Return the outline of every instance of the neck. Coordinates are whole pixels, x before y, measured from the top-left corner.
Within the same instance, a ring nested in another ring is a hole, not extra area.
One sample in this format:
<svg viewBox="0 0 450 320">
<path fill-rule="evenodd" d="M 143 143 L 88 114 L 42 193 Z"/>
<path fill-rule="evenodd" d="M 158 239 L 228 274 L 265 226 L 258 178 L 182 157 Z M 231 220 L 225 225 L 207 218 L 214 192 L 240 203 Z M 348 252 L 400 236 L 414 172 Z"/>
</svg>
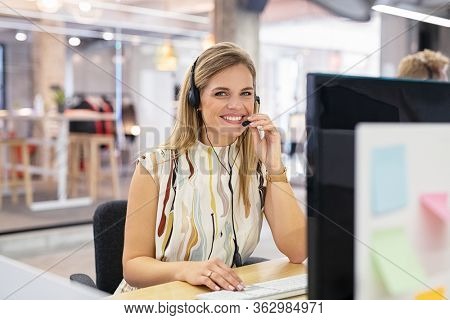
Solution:
<svg viewBox="0 0 450 320">
<path fill-rule="evenodd" d="M 212 128 L 207 129 L 204 127 L 199 138 L 202 143 L 206 145 L 211 145 L 214 147 L 219 147 L 228 146 L 235 142 L 238 137 L 237 137 L 233 135 L 225 135 L 221 134 Z"/>
</svg>

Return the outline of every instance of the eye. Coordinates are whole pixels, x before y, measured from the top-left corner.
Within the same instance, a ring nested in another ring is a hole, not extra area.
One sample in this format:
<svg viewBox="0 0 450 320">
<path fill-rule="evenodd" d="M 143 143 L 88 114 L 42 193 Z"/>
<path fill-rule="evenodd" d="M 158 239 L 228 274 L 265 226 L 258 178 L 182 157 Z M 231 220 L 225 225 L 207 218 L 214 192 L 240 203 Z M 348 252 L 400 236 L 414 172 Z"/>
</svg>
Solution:
<svg viewBox="0 0 450 320">
<path fill-rule="evenodd" d="M 241 93 L 241 95 L 246 96 L 252 96 L 253 94 L 253 93 L 249 91 L 245 91 Z"/>
<path fill-rule="evenodd" d="M 215 93 L 215 96 L 225 96 L 228 94 L 224 91 L 219 91 Z"/>
</svg>

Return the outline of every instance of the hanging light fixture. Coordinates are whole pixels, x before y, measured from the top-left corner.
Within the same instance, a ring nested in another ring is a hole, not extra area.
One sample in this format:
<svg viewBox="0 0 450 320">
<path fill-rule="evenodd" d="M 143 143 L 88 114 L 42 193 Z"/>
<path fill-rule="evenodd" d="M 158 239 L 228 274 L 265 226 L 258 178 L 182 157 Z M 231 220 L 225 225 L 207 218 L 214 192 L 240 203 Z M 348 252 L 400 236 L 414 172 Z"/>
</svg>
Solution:
<svg viewBox="0 0 450 320">
<path fill-rule="evenodd" d="M 166 39 L 163 44 L 156 49 L 155 57 L 155 61 L 156 69 L 160 71 L 175 71 L 177 67 L 177 58 L 176 53 L 171 40 L 170 39 Z"/>
<path fill-rule="evenodd" d="M 71 46 L 75 47 L 80 45 L 81 43 L 81 42 L 80 38 L 76 37 L 70 37 L 68 41 Z"/>
<path fill-rule="evenodd" d="M 15 34 L 15 39 L 20 42 L 26 41 L 27 39 L 27 34 L 25 32 L 19 31 Z"/>
<path fill-rule="evenodd" d="M 202 44 L 203 50 L 205 50 L 214 45 L 215 43 L 215 39 L 214 34 L 210 33 L 204 38 L 203 37 Z"/>
<path fill-rule="evenodd" d="M 102 37 L 105 41 L 109 41 L 114 39 L 114 34 L 111 32 L 105 31 L 107 32 L 103 32 Z"/>
<path fill-rule="evenodd" d="M 78 4 L 79 10 L 83 12 L 90 12 L 92 8 L 92 4 L 88 1 L 80 1 Z"/>
<path fill-rule="evenodd" d="M 60 0 L 37 0 L 36 4 L 39 10 L 40 10 L 47 13 L 54 13 L 58 11 L 61 7 L 62 5 L 62 1 Z"/>
</svg>

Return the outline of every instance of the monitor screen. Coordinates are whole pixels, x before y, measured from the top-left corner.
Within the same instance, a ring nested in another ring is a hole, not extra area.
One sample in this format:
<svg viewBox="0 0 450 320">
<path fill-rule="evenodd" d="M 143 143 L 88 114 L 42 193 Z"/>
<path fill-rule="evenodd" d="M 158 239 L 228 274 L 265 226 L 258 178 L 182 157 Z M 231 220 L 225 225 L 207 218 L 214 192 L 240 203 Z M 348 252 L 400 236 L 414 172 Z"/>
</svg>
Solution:
<svg viewBox="0 0 450 320">
<path fill-rule="evenodd" d="M 309 171 L 307 181 L 308 249 L 309 258 L 308 263 L 309 283 L 308 294 L 310 299 L 354 299 L 354 154 L 355 126 L 362 122 L 450 122 L 450 82 L 422 81 L 387 78 L 361 77 L 311 73 L 307 77 L 307 106 L 306 121 L 308 138 L 307 143 L 307 155 Z"/>
</svg>

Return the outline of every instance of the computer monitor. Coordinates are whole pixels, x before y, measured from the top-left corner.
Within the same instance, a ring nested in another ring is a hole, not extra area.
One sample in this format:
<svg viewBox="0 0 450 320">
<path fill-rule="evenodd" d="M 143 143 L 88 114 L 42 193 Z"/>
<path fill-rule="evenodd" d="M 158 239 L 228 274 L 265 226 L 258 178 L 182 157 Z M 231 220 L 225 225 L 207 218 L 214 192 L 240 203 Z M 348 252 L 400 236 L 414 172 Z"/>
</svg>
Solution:
<svg viewBox="0 0 450 320">
<path fill-rule="evenodd" d="M 306 120 L 308 137 L 307 142 L 308 175 L 307 182 L 308 246 L 309 259 L 308 264 L 308 294 L 311 299 L 354 299 L 354 293 L 354 153 L 354 131 L 357 124 L 363 122 L 450 122 L 450 83 L 429 81 L 406 80 L 402 79 L 362 77 L 312 73 L 307 75 L 307 107 Z"/>
<path fill-rule="evenodd" d="M 0 299 L 17 300 L 86 300 L 100 299 L 106 297 L 106 293 L 95 289 L 55 275 L 0 255 L 0 273 L 2 276 L 0 287 Z"/>
</svg>

